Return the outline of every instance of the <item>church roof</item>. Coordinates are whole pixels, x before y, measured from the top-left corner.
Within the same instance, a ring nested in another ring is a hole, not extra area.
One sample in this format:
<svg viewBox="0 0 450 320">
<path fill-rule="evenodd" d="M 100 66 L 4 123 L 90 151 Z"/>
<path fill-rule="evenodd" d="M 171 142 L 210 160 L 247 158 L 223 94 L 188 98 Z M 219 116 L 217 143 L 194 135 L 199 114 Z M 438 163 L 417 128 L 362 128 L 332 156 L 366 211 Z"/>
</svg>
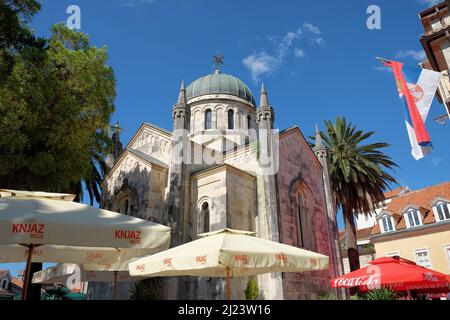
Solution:
<svg viewBox="0 0 450 320">
<path fill-rule="evenodd" d="M 168 165 L 161 161 L 153 157 L 135 149 L 134 149 L 127 147 L 126 150 L 131 153 L 138 157 L 139 157 L 146 161 L 157 165 L 164 168 L 168 168 Z"/>
<path fill-rule="evenodd" d="M 256 106 L 255 100 L 248 86 L 239 79 L 233 76 L 216 71 L 215 73 L 201 77 L 193 82 L 187 87 L 186 92 L 187 100 L 197 97 L 205 95 L 214 94 L 226 94 L 236 96 L 241 98 L 249 102 L 254 106 Z"/>
</svg>

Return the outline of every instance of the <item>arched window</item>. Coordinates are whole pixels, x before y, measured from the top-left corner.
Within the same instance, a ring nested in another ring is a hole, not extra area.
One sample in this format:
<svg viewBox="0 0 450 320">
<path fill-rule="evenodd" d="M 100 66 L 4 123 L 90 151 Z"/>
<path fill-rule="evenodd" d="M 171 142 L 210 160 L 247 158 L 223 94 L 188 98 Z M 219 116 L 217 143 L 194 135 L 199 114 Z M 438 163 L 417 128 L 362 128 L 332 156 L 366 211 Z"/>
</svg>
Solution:
<svg viewBox="0 0 450 320">
<path fill-rule="evenodd" d="M 299 247 L 304 248 L 305 248 L 305 244 L 304 237 L 306 236 L 305 231 L 304 225 L 305 221 L 303 221 L 302 212 L 300 205 L 299 203 L 297 206 L 297 210 L 299 225 L 299 244 L 298 242 Z"/>
<path fill-rule="evenodd" d="M 304 248 L 309 250 L 314 249 L 310 238 L 311 236 L 308 225 L 309 223 L 307 215 L 308 211 L 307 205 L 304 197 L 302 193 L 298 192 L 296 196 L 294 211 L 294 215 L 297 215 L 297 221 L 298 247 Z"/>
<path fill-rule="evenodd" d="M 205 130 L 212 129 L 212 111 L 209 109 L 208 108 L 205 112 Z"/>
<path fill-rule="evenodd" d="M 233 130 L 234 130 L 234 111 L 232 110 L 228 110 L 228 129 Z"/>
<path fill-rule="evenodd" d="M 203 232 L 209 232 L 210 226 L 210 221 L 209 204 L 207 203 L 205 203 L 202 208 L 203 222 Z"/>
<path fill-rule="evenodd" d="M 127 215 L 128 215 L 128 213 L 129 201 L 127 200 L 125 200 L 124 209 L 124 214 Z"/>
<path fill-rule="evenodd" d="M 209 204 L 206 202 L 202 204 L 200 212 L 199 211 L 197 230 L 198 234 L 209 232 L 210 228 L 210 219 Z"/>
<path fill-rule="evenodd" d="M 250 115 L 247 115 L 247 128 L 249 129 L 253 129 L 253 123 Z"/>
</svg>

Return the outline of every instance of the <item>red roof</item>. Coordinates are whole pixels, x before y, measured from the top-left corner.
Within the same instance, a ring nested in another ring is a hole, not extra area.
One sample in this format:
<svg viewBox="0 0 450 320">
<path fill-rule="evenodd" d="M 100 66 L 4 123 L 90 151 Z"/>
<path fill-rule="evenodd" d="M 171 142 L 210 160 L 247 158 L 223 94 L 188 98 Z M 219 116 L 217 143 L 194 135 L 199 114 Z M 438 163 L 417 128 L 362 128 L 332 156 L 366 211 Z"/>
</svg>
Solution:
<svg viewBox="0 0 450 320">
<path fill-rule="evenodd" d="M 23 283 L 22 279 L 14 277 L 12 277 L 11 282 L 13 284 L 20 288 L 23 288 Z"/>
<path fill-rule="evenodd" d="M 413 207 L 419 209 L 422 214 L 424 224 L 436 223 L 432 209 L 433 202 L 438 199 L 444 199 L 450 201 L 450 182 L 445 182 L 440 184 L 414 191 L 407 192 L 403 194 L 400 194 L 390 202 L 385 210 L 393 214 L 396 224 L 396 230 L 398 230 L 406 228 L 406 224 L 403 218 L 403 211 L 409 207 Z M 372 229 L 371 235 L 380 233 L 380 228 L 378 224 Z"/>
<path fill-rule="evenodd" d="M 410 191 L 408 187 L 401 187 L 396 189 L 395 189 L 384 193 L 385 198 L 387 199 L 395 197 L 401 194 L 401 193 L 405 193 Z"/>
<path fill-rule="evenodd" d="M 368 227 L 370 228 L 361 229 L 356 231 L 357 238 L 357 242 L 359 240 L 368 240 L 371 233 L 372 227 Z M 341 241 L 345 239 L 345 230 L 339 232 L 339 240 Z"/>
</svg>

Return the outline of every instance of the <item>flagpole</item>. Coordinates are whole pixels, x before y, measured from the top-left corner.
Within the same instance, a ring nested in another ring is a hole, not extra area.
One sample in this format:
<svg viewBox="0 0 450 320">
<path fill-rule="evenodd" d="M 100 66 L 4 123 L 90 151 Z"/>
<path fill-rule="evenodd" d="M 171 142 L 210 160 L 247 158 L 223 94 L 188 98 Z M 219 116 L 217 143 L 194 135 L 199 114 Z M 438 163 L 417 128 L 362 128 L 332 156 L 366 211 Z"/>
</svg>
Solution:
<svg viewBox="0 0 450 320">
<path fill-rule="evenodd" d="M 390 62 L 391 60 L 380 57 L 375 57 L 375 59 L 379 60 L 381 63 Z"/>
</svg>

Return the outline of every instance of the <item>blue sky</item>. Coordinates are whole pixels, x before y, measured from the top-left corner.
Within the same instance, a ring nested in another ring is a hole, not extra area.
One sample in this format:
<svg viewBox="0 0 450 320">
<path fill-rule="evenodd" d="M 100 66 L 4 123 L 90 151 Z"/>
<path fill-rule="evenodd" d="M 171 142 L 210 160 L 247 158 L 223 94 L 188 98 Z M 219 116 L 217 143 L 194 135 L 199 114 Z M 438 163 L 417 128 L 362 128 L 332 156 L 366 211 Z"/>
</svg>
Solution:
<svg viewBox="0 0 450 320">
<path fill-rule="evenodd" d="M 400 183 L 414 189 L 446 181 L 450 167 L 450 129 L 431 121 L 444 113 L 444 108 L 435 100 L 426 124 L 435 149 L 431 155 L 420 161 L 415 161 L 410 154 L 410 147 L 404 123 L 404 114 L 392 74 L 381 68 L 375 57 L 379 56 L 398 60 L 415 66 L 423 55 L 418 37 L 424 32 L 417 14 L 436 0 L 390 0 L 302 1 L 282 0 L 278 1 L 198 0 L 44 0 L 41 12 L 33 19 L 32 26 L 39 35 L 48 36 L 50 27 L 53 23 L 66 21 L 68 15 L 65 11 L 70 4 L 77 4 L 81 9 L 81 30 L 89 35 L 92 45 L 108 47 L 109 63 L 114 69 L 117 81 L 116 111 L 112 122 L 119 121 L 124 130 L 121 140 L 126 144 L 142 122 L 150 122 L 167 129 L 171 129 L 171 108 L 176 100 L 181 79 L 188 83 L 213 71 L 212 56 L 219 50 L 225 57 L 223 72 L 235 75 L 246 83 L 257 98 L 262 80 L 266 83 L 270 101 L 276 112 L 276 127 L 281 129 L 298 125 L 306 136 L 313 132 L 316 124 L 323 126 L 323 120 L 345 116 L 361 129 L 377 131 L 373 140 L 388 142 L 393 146 L 386 150 L 400 166 L 394 175 Z M 367 7 L 373 3 L 381 7 L 381 30 L 370 30 L 366 27 Z M 9 267 L 16 271 L 17 264 Z"/>
</svg>

